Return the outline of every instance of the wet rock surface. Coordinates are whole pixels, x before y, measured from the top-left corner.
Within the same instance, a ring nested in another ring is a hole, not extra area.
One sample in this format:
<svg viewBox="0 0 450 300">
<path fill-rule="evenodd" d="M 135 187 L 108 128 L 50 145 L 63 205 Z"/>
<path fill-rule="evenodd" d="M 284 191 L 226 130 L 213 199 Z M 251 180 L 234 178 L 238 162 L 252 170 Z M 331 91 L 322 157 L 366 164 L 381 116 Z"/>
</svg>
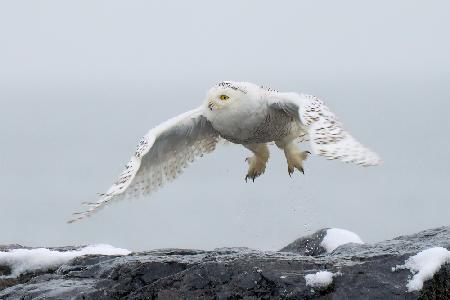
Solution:
<svg viewBox="0 0 450 300">
<path fill-rule="evenodd" d="M 0 299 L 264 299 L 450 299 L 450 264 L 445 264 L 430 280 L 426 281 L 422 290 L 418 292 L 407 292 L 406 285 L 411 276 L 410 270 L 392 271 L 392 267 L 404 264 L 405 260 L 423 250 L 438 246 L 450 249 L 450 226 L 423 231 L 419 233 L 373 244 L 348 244 L 340 246 L 331 253 L 326 254 L 320 243 L 326 233 L 325 229 L 304 238 L 299 239 L 277 252 L 258 251 L 246 248 L 223 248 L 212 251 L 169 249 L 135 253 L 125 256 L 113 256 L 91 255 L 76 258 L 56 269 L 45 271 L 37 271 L 23 274 L 16 278 L 0 277 Z M 305 275 L 325 270 L 335 273 L 332 284 L 322 288 L 313 288 L 306 286 Z M 7 276 L 10 267 L 0 265 L 0 272 Z M 16 247 L 0 246 L 3 251 Z M 73 247 L 65 247 L 60 250 L 73 249 Z"/>
<path fill-rule="evenodd" d="M 280 252 L 292 252 L 304 255 L 313 256 L 317 256 L 326 253 L 326 249 L 320 245 L 327 232 L 327 227 L 326 229 L 322 229 L 308 236 L 302 237 L 298 239 L 281 249 Z"/>
</svg>

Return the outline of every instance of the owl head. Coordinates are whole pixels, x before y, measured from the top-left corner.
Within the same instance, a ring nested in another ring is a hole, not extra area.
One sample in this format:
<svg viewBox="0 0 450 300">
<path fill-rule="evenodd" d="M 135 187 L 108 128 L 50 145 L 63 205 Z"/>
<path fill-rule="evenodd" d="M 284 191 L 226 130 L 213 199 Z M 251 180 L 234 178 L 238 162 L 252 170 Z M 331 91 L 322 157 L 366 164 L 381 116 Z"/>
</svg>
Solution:
<svg viewBox="0 0 450 300">
<path fill-rule="evenodd" d="M 212 112 L 221 110 L 226 109 L 231 109 L 235 107 L 240 106 L 242 102 L 248 97 L 248 91 L 245 86 L 237 82 L 228 81 L 224 81 L 217 84 L 211 88 L 208 92 L 206 97 L 205 104 L 208 110 Z"/>
</svg>

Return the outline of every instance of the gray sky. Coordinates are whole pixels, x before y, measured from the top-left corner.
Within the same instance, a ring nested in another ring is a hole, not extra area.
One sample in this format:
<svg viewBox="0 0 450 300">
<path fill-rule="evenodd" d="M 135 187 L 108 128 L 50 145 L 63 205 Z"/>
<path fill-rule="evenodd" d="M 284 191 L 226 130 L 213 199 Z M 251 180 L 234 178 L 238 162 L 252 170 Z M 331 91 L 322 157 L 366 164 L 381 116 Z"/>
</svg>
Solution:
<svg viewBox="0 0 450 300">
<path fill-rule="evenodd" d="M 300 236 L 323 227 L 339 227 L 355 231 L 365 240 L 371 242 L 436 226 L 449 225 L 450 149 L 448 120 L 450 71 L 449 5 L 446 1 L 232 1 L 15 1 L 0 1 L 0 244 L 11 243 L 52 246 L 103 242 L 133 250 L 170 247 L 209 249 L 222 246 L 245 246 L 268 250 L 278 249 Z M 286 91 L 299 91 L 320 96 L 337 114 L 352 134 L 383 157 L 384 165 L 374 168 L 361 168 L 312 156 L 306 163 L 306 174 L 289 178 L 283 154 L 273 146 L 267 172 L 254 183 L 244 184 L 247 150 L 235 145 L 225 146 L 195 163 L 178 179 L 148 198 L 111 205 L 86 221 L 70 225 L 65 224 L 71 213 L 80 209 L 80 202 L 95 200 L 97 193 L 105 191 L 120 172 L 141 136 L 150 128 L 169 118 L 199 105 L 209 87 L 221 80 L 249 81 Z"/>
</svg>

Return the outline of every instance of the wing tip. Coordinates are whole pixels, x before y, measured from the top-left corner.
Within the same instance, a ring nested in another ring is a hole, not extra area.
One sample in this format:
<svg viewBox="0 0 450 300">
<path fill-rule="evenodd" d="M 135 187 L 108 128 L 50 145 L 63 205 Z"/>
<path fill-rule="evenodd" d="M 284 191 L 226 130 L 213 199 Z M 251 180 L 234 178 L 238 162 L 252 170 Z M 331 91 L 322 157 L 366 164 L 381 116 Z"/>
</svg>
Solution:
<svg viewBox="0 0 450 300">
<path fill-rule="evenodd" d="M 65 222 L 68 224 L 71 224 L 79 221 L 86 218 L 90 217 L 94 211 L 95 210 L 92 209 L 88 210 L 80 212 L 76 212 L 72 214 L 72 219 L 71 219 Z"/>
<path fill-rule="evenodd" d="M 328 151 L 324 149 L 316 149 L 313 147 L 312 149 L 314 154 L 323 157 L 328 160 L 337 160 L 341 161 L 345 163 L 354 164 L 364 167 L 375 166 L 381 165 L 385 162 L 375 153 L 370 151 L 365 153 L 363 156 L 359 155 L 351 155 L 344 153 L 335 153 Z"/>
</svg>

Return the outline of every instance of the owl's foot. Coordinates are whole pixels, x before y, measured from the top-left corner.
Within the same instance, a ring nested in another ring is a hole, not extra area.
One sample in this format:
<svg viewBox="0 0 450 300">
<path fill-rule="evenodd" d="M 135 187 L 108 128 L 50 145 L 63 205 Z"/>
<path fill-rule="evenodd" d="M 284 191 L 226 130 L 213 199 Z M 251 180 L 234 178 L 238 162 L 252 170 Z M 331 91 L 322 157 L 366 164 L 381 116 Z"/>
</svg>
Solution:
<svg viewBox="0 0 450 300">
<path fill-rule="evenodd" d="M 245 178 L 246 183 L 250 178 L 254 183 L 256 177 L 257 177 L 261 175 L 265 172 L 267 159 L 265 160 L 255 155 L 252 156 L 245 159 L 249 166 L 247 174 Z"/>
<path fill-rule="evenodd" d="M 255 178 L 263 174 L 266 168 L 266 164 L 269 158 L 269 150 L 266 144 L 245 144 L 244 146 L 255 154 L 252 156 L 245 159 L 249 166 L 247 174 L 245 178 L 246 183 L 250 178 L 254 182 Z"/>
<path fill-rule="evenodd" d="M 309 151 L 301 151 L 296 147 L 290 147 L 285 149 L 285 155 L 287 160 L 288 166 L 288 173 L 290 177 L 296 168 L 297 169 L 304 174 L 303 161 L 307 159 L 308 155 L 311 154 Z"/>
</svg>

